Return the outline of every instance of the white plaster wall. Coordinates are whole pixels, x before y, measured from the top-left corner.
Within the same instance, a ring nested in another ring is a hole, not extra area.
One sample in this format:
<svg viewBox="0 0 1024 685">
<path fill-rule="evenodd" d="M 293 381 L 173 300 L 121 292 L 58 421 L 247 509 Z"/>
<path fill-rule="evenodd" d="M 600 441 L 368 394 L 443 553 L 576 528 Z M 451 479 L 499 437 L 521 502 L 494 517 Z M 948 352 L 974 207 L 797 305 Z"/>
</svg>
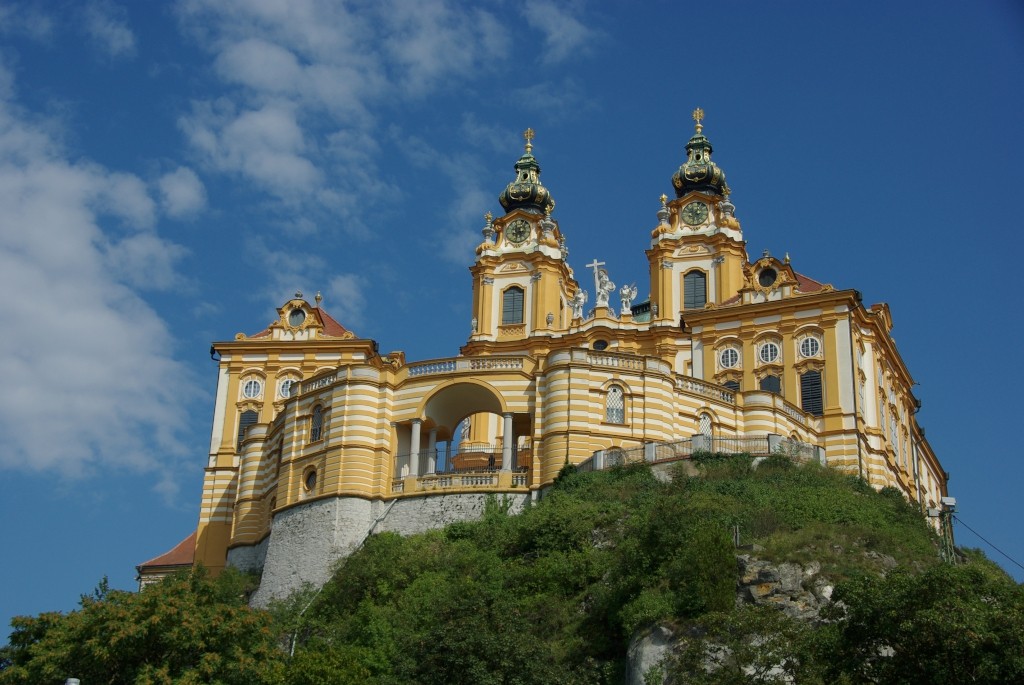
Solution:
<svg viewBox="0 0 1024 685">
<path fill-rule="evenodd" d="M 337 561 L 351 553 L 363 540 L 378 517 L 386 511 L 386 516 L 374 526 L 374 533 L 388 531 L 409 535 L 443 527 L 453 522 L 478 519 L 483 514 L 488 494 L 437 494 L 396 500 L 392 508 L 387 511 L 388 502 L 346 497 L 318 500 L 280 512 L 274 518 L 270 536 L 258 545 L 235 548 L 229 551 L 228 564 L 247 571 L 263 571 L 260 586 L 251 601 L 253 606 L 266 607 L 272 599 L 284 598 L 308 584 L 319 587 L 329 579 Z M 494 494 L 499 502 L 507 501 L 509 513 L 520 513 L 529 497 L 528 493 Z"/>
</svg>

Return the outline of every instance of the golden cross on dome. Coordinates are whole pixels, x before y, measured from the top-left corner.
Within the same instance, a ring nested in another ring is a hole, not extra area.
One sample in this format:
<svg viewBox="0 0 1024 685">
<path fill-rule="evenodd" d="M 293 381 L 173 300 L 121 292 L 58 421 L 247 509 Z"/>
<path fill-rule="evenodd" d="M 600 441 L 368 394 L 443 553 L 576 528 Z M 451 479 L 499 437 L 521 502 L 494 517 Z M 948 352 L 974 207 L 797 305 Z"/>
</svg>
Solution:
<svg viewBox="0 0 1024 685">
<path fill-rule="evenodd" d="M 535 132 L 532 128 L 528 128 L 524 131 L 523 136 L 526 142 L 526 151 L 531 153 L 532 147 L 532 141 L 535 136 Z"/>
<path fill-rule="evenodd" d="M 702 108 L 698 107 L 692 112 L 692 117 L 696 123 L 696 130 L 698 133 L 702 131 L 702 121 L 705 115 Z"/>
</svg>

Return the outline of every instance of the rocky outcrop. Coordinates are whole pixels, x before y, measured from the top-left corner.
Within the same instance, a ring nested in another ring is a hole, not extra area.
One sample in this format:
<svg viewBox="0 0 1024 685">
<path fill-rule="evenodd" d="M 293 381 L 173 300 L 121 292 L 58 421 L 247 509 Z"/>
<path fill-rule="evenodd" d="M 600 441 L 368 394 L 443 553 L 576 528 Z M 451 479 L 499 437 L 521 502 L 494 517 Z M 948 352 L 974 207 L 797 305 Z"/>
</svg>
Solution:
<svg viewBox="0 0 1024 685">
<path fill-rule="evenodd" d="M 830 601 L 833 587 L 828 581 L 820 576 L 821 564 L 814 561 L 805 566 L 794 563 L 783 563 L 779 564 L 739 554 L 737 561 L 739 576 L 737 583 L 737 604 L 745 603 L 766 606 L 774 606 L 793 618 L 811 621 L 816 621 L 821 608 Z"/>
<path fill-rule="evenodd" d="M 834 586 L 821 575 L 821 563 L 813 562 L 803 565 L 796 563 L 777 563 L 756 558 L 750 555 L 737 555 L 737 576 L 736 605 L 749 604 L 774 607 L 799 620 L 818 622 L 820 610 L 830 602 Z M 628 651 L 627 685 L 672 685 L 665 677 L 660 665 L 670 655 L 683 636 L 667 625 L 657 625 L 634 635 Z"/>
</svg>

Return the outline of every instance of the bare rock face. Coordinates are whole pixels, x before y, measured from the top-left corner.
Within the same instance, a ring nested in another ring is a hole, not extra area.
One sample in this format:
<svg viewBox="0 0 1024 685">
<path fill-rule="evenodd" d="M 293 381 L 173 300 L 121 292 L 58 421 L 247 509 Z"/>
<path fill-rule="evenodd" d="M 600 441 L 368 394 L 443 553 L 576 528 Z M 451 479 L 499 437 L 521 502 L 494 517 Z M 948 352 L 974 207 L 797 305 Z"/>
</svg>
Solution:
<svg viewBox="0 0 1024 685">
<path fill-rule="evenodd" d="M 628 660 L 627 683 L 631 685 L 646 685 L 646 678 L 649 673 L 657 679 L 656 672 L 661 678 L 660 682 L 665 683 L 664 677 L 659 671 L 661 662 L 668 656 L 669 651 L 675 642 L 676 635 L 668 626 L 657 625 L 649 630 L 641 632 L 634 636 L 628 650 Z"/>
<path fill-rule="evenodd" d="M 777 564 L 740 554 L 737 558 L 739 577 L 737 585 L 737 604 L 745 603 L 766 606 L 774 606 L 793 618 L 811 621 L 816 621 L 821 608 L 830 601 L 833 586 L 819 576 L 821 565 L 817 562 L 812 562 L 806 566 L 794 563 Z"/>
<path fill-rule="evenodd" d="M 833 586 L 821 574 L 821 564 L 815 561 L 805 565 L 794 563 L 776 563 L 759 559 L 748 555 L 737 555 L 738 576 L 736 598 L 737 605 L 750 604 L 775 607 L 793 618 L 814 623 L 819 621 L 819 611 L 831 601 Z M 657 625 L 635 635 L 628 650 L 627 685 L 670 685 L 659 665 L 673 652 L 682 636 L 667 626 Z"/>
</svg>

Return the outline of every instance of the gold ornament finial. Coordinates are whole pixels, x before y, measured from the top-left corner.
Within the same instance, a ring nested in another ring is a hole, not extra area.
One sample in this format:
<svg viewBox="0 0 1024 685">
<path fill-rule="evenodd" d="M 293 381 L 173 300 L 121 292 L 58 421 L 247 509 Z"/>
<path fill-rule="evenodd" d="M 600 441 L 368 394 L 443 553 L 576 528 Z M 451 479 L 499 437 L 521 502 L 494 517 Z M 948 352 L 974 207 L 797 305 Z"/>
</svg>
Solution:
<svg viewBox="0 0 1024 685">
<path fill-rule="evenodd" d="M 492 213 L 489 211 L 485 213 L 484 218 L 489 225 L 492 221 L 493 217 Z"/>
<path fill-rule="evenodd" d="M 701 134 L 702 130 L 702 121 L 705 115 L 703 109 L 698 107 L 692 112 L 692 117 L 696 123 L 696 132 Z"/>
<path fill-rule="evenodd" d="M 317 291 L 315 298 L 316 306 L 319 308 L 323 300 L 323 297 L 320 291 Z"/>
<path fill-rule="evenodd" d="M 659 198 L 662 205 L 665 206 L 667 201 L 667 195 L 663 193 Z"/>
<path fill-rule="evenodd" d="M 530 153 L 532 150 L 532 141 L 535 137 L 535 133 L 532 128 L 528 128 L 524 131 L 523 136 L 526 142 L 525 148 L 527 153 Z"/>
</svg>

